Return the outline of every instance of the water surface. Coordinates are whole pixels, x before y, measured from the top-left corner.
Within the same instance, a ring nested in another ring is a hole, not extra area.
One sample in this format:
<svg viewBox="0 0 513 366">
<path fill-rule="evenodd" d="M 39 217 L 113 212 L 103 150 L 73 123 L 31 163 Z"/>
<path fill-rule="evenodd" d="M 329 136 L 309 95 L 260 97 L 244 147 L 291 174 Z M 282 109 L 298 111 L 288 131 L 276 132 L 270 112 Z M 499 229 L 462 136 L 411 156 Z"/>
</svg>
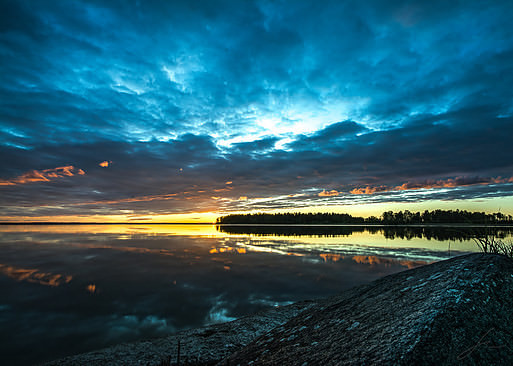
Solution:
<svg viewBox="0 0 513 366">
<path fill-rule="evenodd" d="M 264 229 L 219 228 L 209 225 L 5 225 L 0 227 L 0 352 L 6 364 L 25 365 L 104 347 L 117 343 L 161 336 L 184 329 L 235 319 L 244 315 L 301 300 L 331 295 L 356 285 L 368 282 L 385 275 L 464 253 L 478 251 L 475 243 L 468 237 L 445 233 L 430 235 L 386 231 L 381 228 L 315 228 L 289 229 Z M 503 237 L 511 238 L 511 234 L 502 232 Z"/>
</svg>

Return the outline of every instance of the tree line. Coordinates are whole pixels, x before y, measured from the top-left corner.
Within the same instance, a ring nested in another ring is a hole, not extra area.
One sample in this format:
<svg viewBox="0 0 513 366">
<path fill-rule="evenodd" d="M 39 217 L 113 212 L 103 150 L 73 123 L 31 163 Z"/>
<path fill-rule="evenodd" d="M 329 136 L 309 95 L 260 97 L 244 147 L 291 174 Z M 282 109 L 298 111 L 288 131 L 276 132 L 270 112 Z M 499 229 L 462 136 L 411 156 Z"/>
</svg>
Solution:
<svg viewBox="0 0 513 366">
<path fill-rule="evenodd" d="M 436 240 L 441 241 L 446 240 L 457 241 L 468 240 L 478 237 L 486 237 L 492 235 L 498 239 L 503 239 L 507 236 L 513 234 L 513 225 L 508 227 L 460 227 L 456 228 L 452 227 L 426 226 L 399 226 L 395 225 L 377 226 L 366 226 L 362 225 L 356 226 L 331 226 L 277 225 L 273 226 L 265 225 L 243 225 L 245 224 L 233 225 L 228 224 L 215 226 L 218 231 L 230 234 L 238 234 L 260 236 L 286 236 L 297 237 L 301 236 L 314 237 L 332 237 L 349 236 L 355 233 L 360 233 L 367 232 L 371 234 L 381 234 L 388 239 L 395 239 L 397 238 L 410 240 L 414 238 L 424 238 L 428 240 Z"/>
<path fill-rule="evenodd" d="M 411 212 L 408 210 L 396 212 L 390 211 L 384 212 L 380 217 L 372 216 L 365 218 L 343 213 L 269 213 L 243 214 L 232 214 L 217 218 L 216 224 L 295 224 L 299 225 L 304 224 L 325 224 L 329 225 L 334 224 L 359 225 L 371 224 L 386 225 L 415 225 L 438 224 L 458 224 L 481 225 L 513 225 L 513 216 L 500 213 L 471 212 L 464 210 L 441 210 L 437 210 L 420 212 Z"/>
</svg>

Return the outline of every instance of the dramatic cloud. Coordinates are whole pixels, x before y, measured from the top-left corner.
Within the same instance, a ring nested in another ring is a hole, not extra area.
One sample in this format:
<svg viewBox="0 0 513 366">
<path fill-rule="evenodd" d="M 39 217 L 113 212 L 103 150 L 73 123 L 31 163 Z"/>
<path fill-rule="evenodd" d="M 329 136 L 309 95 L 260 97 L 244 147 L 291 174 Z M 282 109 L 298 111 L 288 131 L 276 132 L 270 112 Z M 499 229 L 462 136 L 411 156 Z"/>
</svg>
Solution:
<svg viewBox="0 0 513 366">
<path fill-rule="evenodd" d="M 463 3 L 387 1 L 179 1 L 157 2 L 109 1 L 38 2 L 5 0 L 0 6 L 0 217 L 143 215 L 194 212 L 217 212 L 354 205 L 381 202 L 401 202 L 512 197 L 510 178 L 512 174 L 513 98 L 513 27 L 509 16 L 513 11 L 513 3 L 467 1 Z"/>
</svg>

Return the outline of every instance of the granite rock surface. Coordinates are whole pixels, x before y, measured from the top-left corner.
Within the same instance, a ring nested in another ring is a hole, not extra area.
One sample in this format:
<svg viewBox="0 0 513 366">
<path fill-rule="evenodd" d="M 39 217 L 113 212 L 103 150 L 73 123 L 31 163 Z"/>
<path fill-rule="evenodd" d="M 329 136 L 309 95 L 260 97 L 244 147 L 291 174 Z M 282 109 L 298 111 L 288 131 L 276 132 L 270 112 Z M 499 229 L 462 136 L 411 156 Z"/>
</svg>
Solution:
<svg viewBox="0 0 513 366">
<path fill-rule="evenodd" d="M 388 276 L 366 285 L 351 289 L 303 312 L 285 324 L 274 329 L 232 355 L 221 364 L 238 365 L 454 365 L 513 365 L 513 260 L 497 255 L 470 254 Z"/>
</svg>

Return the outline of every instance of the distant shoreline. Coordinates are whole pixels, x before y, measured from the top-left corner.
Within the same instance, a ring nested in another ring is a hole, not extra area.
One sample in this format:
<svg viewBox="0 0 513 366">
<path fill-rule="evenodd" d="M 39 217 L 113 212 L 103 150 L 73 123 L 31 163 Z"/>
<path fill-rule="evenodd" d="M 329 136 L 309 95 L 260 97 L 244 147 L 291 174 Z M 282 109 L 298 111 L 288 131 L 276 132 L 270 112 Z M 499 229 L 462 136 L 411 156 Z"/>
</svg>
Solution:
<svg viewBox="0 0 513 366">
<path fill-rule="evenodd" d="M 103 222 L 0 222 L 0 225 L 171 225 L 175 226 L 180 225 L 186 225 L 197 226 L 201 225 L 222 226 L 233 226 L 272 227 L 434 227 L 447 228 L 460 227 L 495 228 L 512 228 L 513 224 L 475 224 L 453 223 L 410 224 L 300 224 L 276 223 L 272 224 L 260 223 L 213 223 L 209 222 L 201 223 L 173 223 L 159 222 L 155 223 L 133 222 L 111 222 L 107 223 Z"/>
<path fill-rule="evenodd" d="M 173 223 L 159 222 L 155 223 L 133 222 L 111 222 L 107 223 L 103 222 L 0 222 L 0 225 L 174 225 L 187 225 L 196 226 L 200 225 L 223 226 L 238 226 L 271 227 L 438 227 L 442 228 L 463 227 L 494 228 L 509 228 L 513 227 L 513 224 L 475 224 L 453 223 L 410 224 L 300 224 L 276 223 L 272 224 L 260 223 L 213 223 L 209 222 L 201 223 Z"/>
<path fill-rule="evenodd" d="M 456 227 L 477 227 L 484 228 L 488 227 L 492 228 L 501 227 L 513 227 L 513 224 L 473 224 L 453 223 L 455 224 L 447 223 L 417 224 L 257 224 L 251 223 L 253 224 L 238 223 L 240 224 L 213 224 L 216 226 L 270 226 L 268 227 L 276 226 L 281 227 L 279 226 L 306 227 L 441 227 L 445 227 L 449 228 Z"/>
<path fill-rule="evenodd" d="M 310 213 L 265 213 L 231 214 L 217 218 L 216 224 L 294 224 L 301 225 L 306 224 L 329 225 L 337 225 L 341 224 L 352 225 L 384 225 L 388 226 L 419 225 L 449 225 L 454 227 L 456 225 L 491 225 L 489 226 L 502 225 L 513 226 L 513 216 L 500 213 L 471 212 L 464 210 L 442 210 L 439 209 L 431 211 L 426 210 L 423 212 L 412 212 L 408 210 L 395 212 L 391 211 L 386 211 L 379 217 L 373 216 L 365 217 L 355 216 L 345 213 L 324 212 Z"/>
<path fill-rule="evenodd" d="M 151 222 L 146 223 L 144 222 L 0 222 L 0 225 L 214 225 L 216 224 L 211 222 L 201 223 L 177 223 L 155 222 L 157 223 Z"/>
</svg>

